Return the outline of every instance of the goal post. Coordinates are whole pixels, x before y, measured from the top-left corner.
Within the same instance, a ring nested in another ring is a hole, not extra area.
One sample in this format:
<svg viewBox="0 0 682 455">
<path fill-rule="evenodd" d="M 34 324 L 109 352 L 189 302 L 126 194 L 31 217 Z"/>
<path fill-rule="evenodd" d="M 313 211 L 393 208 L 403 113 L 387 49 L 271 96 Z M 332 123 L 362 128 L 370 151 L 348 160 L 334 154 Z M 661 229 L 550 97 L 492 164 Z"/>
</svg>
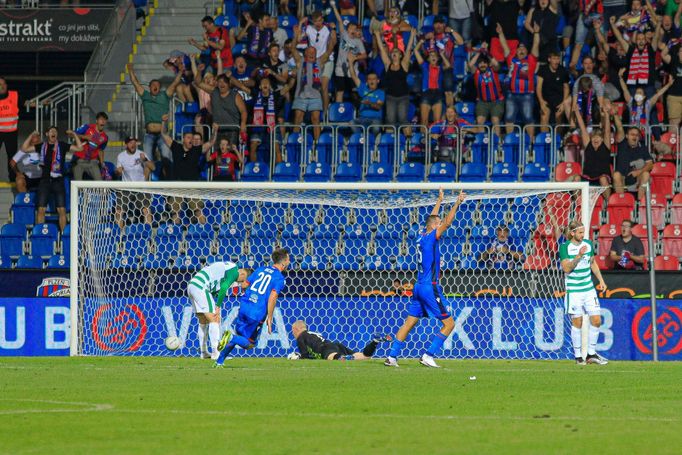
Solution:
<svg viewBox="0 0 682 455">
<path fill-rule="evenodd" d="M 312 329 L 355 348 L 375 332 L 394 333 L 405 316 L 417 269 L 413 243 L 437 199 L 439 187 L 446 191 L 440 216 L 444 216 L 462 189 L 468 197 L 441 243 L 442 283 L 450 310 L 459 326 L 446 343 L 445 357 L 516 358 L 570 358 L 565 318 L 562 312 L 563 275 L 558 268 L 557 236 L 568 220 L 579 218 L 589 231 L 592 209 L 602 190 L 584 182 L 508 183 L 418 183 L 138 182 L 71 181 L 71 272 L 71 355 L 197 355 L 196 324 L 186 294 L 187 281 L 204 263 L 227 259 L 251 268 L 265 264 L 274 246 L 291 249 L 292 262 L 277 310 L 273 334 L 262 334 L 256 348 L 239 355 L 281 356 L 295 347 L 289 324 L 303 318 Z M 408 340 L 407 356 L 417 357 L 436 327 L 433 321 L 422 324 Z M 517 253 L 484 254 L 501 226 L 508 226 L 509 248 Z M 239 302 L 236 291 L 227 298 L 222 313 L 224 329 L 231 326 Z M 162 344 L 166 336 L 180 336 L 183 348 L 170 352 Z"/>
</svg>

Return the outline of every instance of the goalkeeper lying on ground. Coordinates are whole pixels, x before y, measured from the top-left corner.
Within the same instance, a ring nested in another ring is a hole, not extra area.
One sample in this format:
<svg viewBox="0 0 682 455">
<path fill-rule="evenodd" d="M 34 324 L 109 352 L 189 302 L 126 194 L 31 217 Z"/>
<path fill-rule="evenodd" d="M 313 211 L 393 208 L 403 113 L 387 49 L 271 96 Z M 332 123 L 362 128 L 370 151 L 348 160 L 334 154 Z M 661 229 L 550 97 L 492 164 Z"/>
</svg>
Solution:
<svg viewBox="0 0 682 455">
<path fill-rule="evenodd" d="M 289 356 L 290 360 L 299 358 L 306 359 L 347 360 L 366 360 L 371 358 L 374 354 L 379 343 L 383 342 L 390 341 L 392 337 L 379 334 L 373 335 L 372 340 L 365 346 L 361 352 L 357 352 L 350 349 L 341 343 L 327 340 L 319 334 L 314 332 L 309 332 L 305 321 L 300 320 L 292 324 L 292 332 L 297 342 L 300 354 L 296 357 L 296 353 Z"/>
</svg>

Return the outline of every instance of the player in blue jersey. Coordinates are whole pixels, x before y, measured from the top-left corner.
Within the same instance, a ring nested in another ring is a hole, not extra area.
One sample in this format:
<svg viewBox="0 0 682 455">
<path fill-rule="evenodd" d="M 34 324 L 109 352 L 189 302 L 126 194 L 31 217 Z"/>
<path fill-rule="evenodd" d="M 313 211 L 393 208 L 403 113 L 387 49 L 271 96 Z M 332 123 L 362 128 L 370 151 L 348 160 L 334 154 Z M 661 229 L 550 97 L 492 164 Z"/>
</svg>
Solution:
<svg viewBox="0 0 682 455">
<path fill-rule="evenodd" d="M 258 267 L 247 279 L 247 289 L 240 299 L 239 312 L 234 324 L 234 332 L 226 331 L 223 335 L 218 346 L 220 354 L 213 367 L 222 368 L 225 359 L 237 345 L 244 349 L 253 348 L 264 321 L 268 329 L 268 333 L 272 333 L 273 315 L 278 296 L 285 285 L 285 279 L 282 273 L 290 264 L 289 252 L 282 248 L 273 250 L 272 257 L 273 265 Z"/>
<path fill-rule="evenodd" d="M 465 193 L 461 192 L 444 220 L 439 217 L 440 209 L 443 198 L 443 192 L 441 188 L 437 202 L 426 222 L 425 230 L 417 239 L 417 251 L 418 273 L 417 282 L 414 287 L 413 296 L 408 308 L 408 315 L 403 325 L 394 338 L 389 355 L 384 364 L 387 366 L 398 367 L 397 359 L 409 333 L 422 317 L 433 317 L 439 319 L 442 323 L 442 328 L 434 336 L 431 346 L 421 357 L 420 362 L 423 366 L 438 368 L 433 357 L 439 353 L 443 344 L 454 328 L 454 320 L 447 310 L 444 301 L 442 290 L 439 284 L 440 264 L 439 240 L 452 223 L 458 208 L 465 199 Z"/>
</svg>

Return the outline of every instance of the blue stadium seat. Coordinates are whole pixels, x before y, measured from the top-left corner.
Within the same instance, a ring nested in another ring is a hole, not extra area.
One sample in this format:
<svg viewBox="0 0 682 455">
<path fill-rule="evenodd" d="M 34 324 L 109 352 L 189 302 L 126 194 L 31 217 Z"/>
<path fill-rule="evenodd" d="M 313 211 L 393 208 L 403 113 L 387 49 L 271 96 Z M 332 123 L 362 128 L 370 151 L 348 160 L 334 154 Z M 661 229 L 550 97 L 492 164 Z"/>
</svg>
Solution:
<svg viewBox="0 0 682 455">
<path fill-rule="evenodd" d="M 112 268 L 117 269 L 124 269 L 135 270 L 139 268 L 139 262 L 135 256 L 123 254 L 124 255 L 118 255 L 113 258 L 111 265 Z"/>
<path fill-rule="evenodd" d="M 455 109 L 459 117 L 473 124 L 475 123 L 475 103 L 471 102 L 456 102 L 455 105 Z M 455 50 L 459 49 L 463 49 L 463 46 L 456 46 Z M 487 134 L 485 133 L 476 133 L 479 134 Z"/>
<path fill-rule="evenodd" d="M 251 232 L 251 237 L 270 238 L 276 237 L 280 229 L 283 224 L 279 224 L 274 221 L 265 221 L 258 224 L 253 225 Z M 268 217 L 264 215 L 264 219 L 268 219 Z M 281 221 L 283 222 L 283 218 Z"/>
<path fill-rule="evenodd" d="M 123 236 L 124 251 L 134 254 L 139 255 L 147 254 L 147 248 L 152 235 L 152 229 L 151 225 L 142 223 L 134 223 L 127 227 Z"/>
<path fill-rule="evenodd" d="M 534 162 L 546 165 L 550 163 L 552 158 L 552 137 L 550 133 L 545 132 L 541 132 L 535 136 L 533 147 L 534 155 Z"/>
<path fill-rule="evenodd" d="M 349 139 L 347 147 L 348 153 L 348 161 L 361 165 L 364 154 L 364 150 L 365 138 L 362 132 L 356 132 L 358 133 L 353 133 Z"/>
<path fill-rule="evenodd" d="M 396 151 L 395 150 L 395 145 L 396 141 L 394 133 L 383 133 L 380 138 L 378 147 L 379 155 L 379 162 L 391 165 L 394 164 Z M 405 149 L 404 148 L 406 141 L 405 137 L 401 135 L 399 144 L 400 142 L 399 150 Z"/>
<path fill-rule="evenodd" d="M 480 265 L 477 259 L 477 256 L 472 254 L 472 255 L 462 257 L 461 260 L 460 264 L 460 268 L 466 270 L 476 270 L 480 268 Z"/>
<path fill-rule="evenodd" d="M 420 163 L 411 162 L 409 163 L 405 163 L 400 166 L 396 179 L 399 182 L 421 182 L 424 180 L 424 176 L 425 172 L 424 165 Z"/>
<path fill-rule="evenodd" d="M 5 224 L 0 230 L 0 253 L 4 256 L 19 256 L 23 254 L 23 243 L 26 239 L 26 226 L 22 224 L 11 223 L 9 224 Z"/>
<path fill-rule="evenodd" d="M 331 175 L 331 169 L 329 165 L 325 163 L 318 163 L 311 163 L 306 166 L 304 177 L 304 182 L 329 182 Z"/>
<path fill-rule="evenodd" d="M 333 138 L 331 133 L 327 131 L 321 133 L 318 140 L 316 149 L 317 153 L 317 157 L 316 161 L 329 164 L 331 161 L 333 146 Z M 309 154 L 307 162 L 312 162 L 310 155 Z"/>
<path fill-rule="evenodd" d="M 304 256 L 301 262 L 300 266 L 301 270 L 313 270 L 324 269 L 326 265 L 327 260 L 318 255 L 307 255 L 309 256 Z"/>
<path fill-rule="evenodd" d="M 174 267 L 181 270 L 186 270 L 191 271 L 200 269 L 202 264 L 200 258 L 196 256 L 179 256 L 174 262 Z"/>
<path fill-rule="evenodd" d="M 292 208 L 292 219 L 294 224 L 299 224 L 302 226 L 311 226 L 315 224 L 315 219 L 316 213 L 318 209 L 316 206 L 306 205 L 298 205 L 293 207 Z"/>
<path fill-rule="evenodd" d="M 515 227 L 522 230 L 526 230 L 537 225 L 537 216 L 541 202 L 538 196 L 527 196 L 525 197 L 520 197 L 515 199 L 511 212 L 513 219 L 513 223 Z"/>
<path fill-rule="evenodd" d="M 169 263 L 168 258 L 152 254 L 148 254 L 150 255 L 145 256 L 141 266 L 146 269 L 154 269 L 167 268 Z"/>
<path fill-rule="evenodd" d="M 55 254 L 58 237 L 58 229 L 56 225 L 50 224 L 41 224 L 33 227 L 30 238 L 31 248 L 31 255 L 38 257 L 49 257 Z"/>
<path fill-rule="evenodd" d="M 300 173 L 300 168 L 298 164 L 286 161 L 276 164 L 275 169 L 273 175 L 273 181 L 278 182 L 298 182 Z"/>
<path fill-rule="evenodd" d="M 249 248 L 250 254 L 255 255 L 258 257 L 269 257 L 275 247 L 274 236 L 270 237 L 253 237 L 249 239 Z"/>
<path fill-rule="evenodd" d="M 364 268 L 367 270 L 384 270 L 389 268 L 390 264 L 388 258 L 378 255 L 372 256 L 365 256 L 364 261 Z"/>
<path fill-rule="evenodd" d="M 521 146 L 519 134 L 515 132 L 505 135 L 504 141 L 502 146 L 503 150 L 503 161 L 509 163 L 518 163 L 519 159 Z"/>
<path fill-rule="evenodd" d="M 343 255 L 335 256 L 332 261 L 332 266 L 334 270 L 360 270 L 360 262 L 357 256 L 352 254 L 345 254 Z"/>
<path fill-rule="evenodd" d="M 506 215 L 509 210 L 509 205 L 507 201 L 503 199 L 496 199 L 492 200 L 486 200 L 482 201 L 478 209 L 481 216 L 481 224 L 490 228 L 495 228 L 505 223 Z"/>
<path fill-rule="evenodd" d="M 350 123 L 354 120 L 355 116 L 355 110 L 352 103 L 346 102 L 338 103 L 337 102 L 329 104 L 328 117 L 328 123 Z"/>
<path fill-rule="evenodd" d="M 485 182 L 487 175 L 486 165 L 479 163 L 465 163 L 462 167 L 459 178 L 459 182 Z"/>
<path fill-rule="evenodd" d="M 315 237 L 312 241 L 312 250 L 316 255 L 324 257 L 335 256 L 336 254 L 337 241 L 334 239 L 315 239 Z"/>
<path fill-rule="evenodd" d="M 393 178 L 391 167 L 385 164 L 381 163 L 373 163 L 369 165 L 365 178 L 367 182 L 376 182 L 381 183 L 390 182 Z"/>
<path fill-rule="evenodd" d="M 186 244 L 186 254 L 189 256 L 201 257 L 202 256 L 209 256 L 211 253 L 211 244 L 215 236 L 215 232 L 212 225 L 206 224 L 189 224 L 185 238 Z"/>
<path fill-rule="evenodd" d="M 300 162 L 301 158 L 304 154 L 304 136 L 297 132 L 293 132 L 288 135 L 285 143 L 286 161 L 293 163 L 296 165 Z M 312 150 L 313 138 L 311 134 L 307 134 L 305 149 L 308 154 Z"/>
<path fill-rule="evenodd" d="M 10 257 L 6 255 L 1 255 L 0 258 L 0 269 L 11 269 L 13 265 Z"/>
<path fill-rule="evenodd" d="M 446 162 L 442 162 L 438 163 L 433 163 L 430 168 L 428 178 L 429 182 L 436 182 L 451 183 L 455 181 L 456 177 L 456 168 L 454 164 Z"/>
<path fill-rule="evenodd" d="M 424 17 L 423 22 L 421 28 L 421 33 L 428 33 L 433 31 L 433 28 L 435 16 L 433 15 L 428 15 Z"/>
<path fill-rule="evenodd" d="M 401 239 L 403 232 L 403 221 L 399 224 L 381 224 L 377 226 L 375 238 L 378 239 Z"/>
<path fill-rule="evenodd" d="M 408 16 L 404 17 L 405 21 L 409 23 L 412 28 L 417 29 L 418 29 L 418 20 L 417 16 L 411 15 L 406 15 Z M 406 43 L 408 42 L 406 41 L 405 41 Z"/>
<path fill-rule="evenodd" d="M 548 167 L 539 163 L 530 163 L 525 166 L 522 178 L 524 182 L 544 182 L 548 181 L 550 176 L 550 172 Z"/>
<path fill-rule="evenodd" d="M 443 237 L 440 242 L 441 252 L 442 257 L 452 257 L 461 255 L 463 248 L 465 243 L 459 239 Z"/>
<path fill-rule="evenodd" d="M 489 133 L 485 132 L 480 132 L 475 134 L 474 141 L 471 146 L 472 150 L 472 162 L 481 163 L 487 163 L 490 142 L 490 138 Z M 493 134 L 493 148 L 496 149 L 498 145 L 499 141 L 499 137 Z"/>
<path fill-rule="evenodd" d="M 263 218 L 263 222 L 274 224 L 277 229 L 279 225 L 283 225 L 285 220 L 284 219 L 286 212 L 288 209 L 288 204 L 284 203 L 280 203 L 264 202 L 261 208 L 261 214 Z"/>
<path fill-rule="evenodd" d="M 36 193 L 19 193 L 15 195 L 14 202 L 11 207 L 12 217 L 12 222 L 20 224 L 31 225 L 35 223 L 35 213 Z"/>
<path fill-rule="evenodd" d="M 348 223 L 348 209 L 344 207 L 329 206 L 324 210 L 322 224 L 331 227 L 342 226 Z"/>
<path fill-rule="evenodd" d="M 336 224 L 331 225 L 323 223 L 315 226 L 313 233 L 313 238 L 317 239 L 326 238 L 337 238 L 339 234 L 339 230 Z"/>
<path fill-rule="evenodd" d="M 18 259 L 16 266 L 16 268 L 21 269 L 43 269 L 43 262 L 41 257 L 35 256 L 21 255 Z"/>
<path fill-rule="evenodd" d="M 218 254 L 231 256 L 234 255 L 238 255 L 242 253 L 242 244 L 244 239 L 245 233 L 244 227 L 237 224 L 232 224 L 228 225 L 221 225 L 216 242 Z"/>
<path fill-rule="evenodd" d="M 281 236 L 283 240 L 286 239 L 299 238 L 306 239 L 309 229 L 307 225 L 292 224 L 288 224 L 284 226 Z"/>
<path fill-rule="evenodd" d="M 506 163 L 496 163 L 493 167 L 491 178 L 491 182 L 516 182 L 518 179 L 518 167 L 516 164 Z"/>
<path fill-rule="evenodd" d="M 64 228 L 60 237 L 61 251 L 62 255 L 70 255 L 70 245 L 71 241 L 70 236 L 71 232 L 70 224 L 67 224 Z"/>
<path fill-rule="evenodd" d="M 400 242 L 393 239 L 380 239 L 375 241 L 375 246 L 376 254 L 383 257 L 398 256 L 400 253 Z"/>
<path fill-rule="evenodd" d="M 235 57 L 239 55 L 245 55 L 247 50 L 245 44 L 243 43 L 236 43 L 232 48 L 232 53 L 233 57 Z"/>
<path fill-rule="evenodd" d="M 229 30 L 238 26 L 239 22 L 236 16 L 229 14 L 225 15 L 220 15 L 215 18 L 214 23 L 219 26 L 223 27 Z"/>
<path fill-rule="evenodd" d="M 350 162 L 343 162 L 338 165 L 334 179 L 338 182 L 359 182 L 361 179 L 361 165 Z"/>
<path fill-rule="evenodd" d="M 269 168 L 267 164 L 262 162 L 250 162 L 245 164 L 244 170 L 241 177 L 242 181 L 253 182 L 263 182 L 269 180 Z"/>
<path fill-rule="evenodd" d="M 181 226 L 169 223 L 169 224 L 162 225 L 157 229 L 155 238 L 156 254 L 162 257 L 168 258 L 170 256 L 177 256 L 182 238 Z"/>
<path fill-rule="evenodd" d="M 453 58 L 454 56 L 453 70 L 454 74 L 457 79 L 464 79 L 466 76 L 467 53 L 464 46 L 455 46 Z M 463 118 L 471 123 L 476 123 L 473 121 L 469 120 L 468 116 Z"/>
<path fill-rule="evenodd" d="M 348 239 L 344 240 L 344 255 L 352 255 L 356 257 L 361 256 L 365 256 L 367 253 L 368 238 L 360 238 L 356 239 Z"/>
<path fill-rule="evenodd" d="M 304 256 L 305 252 L 306 243 L 305 239 L 299 238 L 291 238 L 282 242 L 281 247 L 286 248 L 292 256 L 300 257 Z"/>
<path fill-rule="evenodd" d="M 281 15 L 279 16 L 278 17 L 278 26 L 284 29 L 291 30 L 293 30 L 294 26 L 297 25 L 298 21 L 295 15 Z"/>
<path fill-rule="evenodd" d="M 366 239 L 370 238 L 373 230 L 371 225 L 364 223 L 359 222 L 352 225 L 348 225 L 344 227 L 344 239 Z"/>
</svg>

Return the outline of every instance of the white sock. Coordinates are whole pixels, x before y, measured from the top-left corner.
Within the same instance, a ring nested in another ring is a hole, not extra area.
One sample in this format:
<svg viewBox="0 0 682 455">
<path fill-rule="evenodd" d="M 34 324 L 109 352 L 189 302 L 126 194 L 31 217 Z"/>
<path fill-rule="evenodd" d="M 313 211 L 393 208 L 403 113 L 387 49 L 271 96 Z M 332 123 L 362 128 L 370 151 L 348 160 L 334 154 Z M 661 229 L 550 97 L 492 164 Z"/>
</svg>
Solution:
<svg viewBox="0 0 682 455">
<path fill-rule="evenodd" d="M 599 327 L 596 327 L 590 324 L 588 334 L 588 355 L 596 355 L 596 346 L 599 335 Z"/>
<path fill-rule="evenodd" d="M 197 337 L 198 335 L 199 345 L 202 353 L 207 353 L 206 340 L 208 326 L 205 324 L 201 324 L 201 322 L 198 326 Z"/>
<path fill-rule="evenodd" d="M 210 341 L 211 351 L 213 353 L 217 353 L 218 349 L 218 346 L 220 338 L 220 324 L 216 322 L 208 323 L 208 329 Z"/>
<path fill-rule="evenodd" d="M 582 357 L 582 351 L 581 347 L 582 337 L 582 332 L 581 328 L 578 328 L 574 326 L 571 326 L 571 338 L 574 351 L 574 355 L 577 359 L 577 357 Z"/>
</svg>

